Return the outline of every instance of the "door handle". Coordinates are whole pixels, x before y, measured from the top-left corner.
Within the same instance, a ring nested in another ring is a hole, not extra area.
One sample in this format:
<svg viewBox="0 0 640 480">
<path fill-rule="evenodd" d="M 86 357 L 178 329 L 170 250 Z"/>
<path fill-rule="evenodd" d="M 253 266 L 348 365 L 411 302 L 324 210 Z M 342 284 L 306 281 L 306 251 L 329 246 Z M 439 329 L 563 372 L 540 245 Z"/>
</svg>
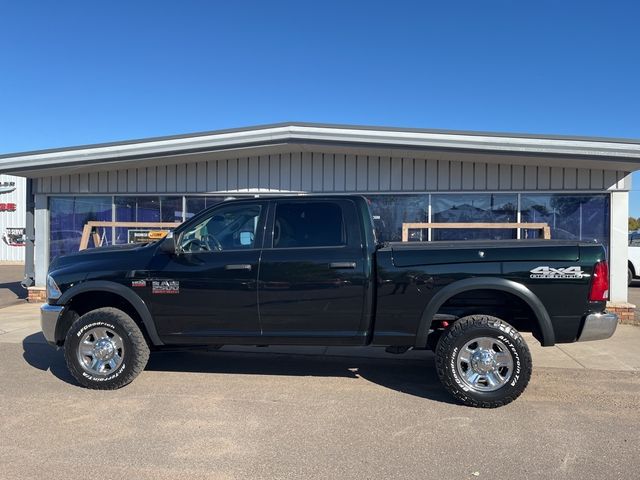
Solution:
<svg viewBox="0 0 640 480">
<path fill-rule="evenodd" d="M 230 265 L 225 265 L 225 270 L 244 270 L 251 271 L 253 267 L 249 264 L 228 264 Z"/>
<path fill-rule="evenodd" d="M 356 267 L 356 262 L 333 262 L 329 264 L 329 268 L 334 269 L 355 269 Z"/>
</svg>

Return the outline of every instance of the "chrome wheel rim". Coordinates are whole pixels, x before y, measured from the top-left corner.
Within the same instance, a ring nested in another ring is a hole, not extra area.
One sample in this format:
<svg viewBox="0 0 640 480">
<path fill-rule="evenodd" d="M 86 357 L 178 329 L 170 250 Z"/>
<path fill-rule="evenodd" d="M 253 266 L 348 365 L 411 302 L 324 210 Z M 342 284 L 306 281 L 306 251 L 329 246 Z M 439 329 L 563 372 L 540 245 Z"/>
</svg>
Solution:
<svg viewBox="0 0 640 480">
<path fill-rule="evenodd" d="M 496 338 L 486 337 L 478 337 L 466 343 L 456 355 L 456 365 L 458 374 L 463 383 L 472 390 L 480 392 L 488 392 L 497 390 L 507 384 L 513 373 L 514 363 L 512 353 L 504 343 Z"/>
<path fill-rule="evenodd" d="M 124 346 L 122 338 L 112 329 L 104 327 L 94 327 L 86 332 L 82 337 L 78 346 L 77 353 L 78 360 L 80 365 L 84 371 L 92 375 L 105 376 L 115 371 L 122 365 L 124 356 Z"/>
</svg>

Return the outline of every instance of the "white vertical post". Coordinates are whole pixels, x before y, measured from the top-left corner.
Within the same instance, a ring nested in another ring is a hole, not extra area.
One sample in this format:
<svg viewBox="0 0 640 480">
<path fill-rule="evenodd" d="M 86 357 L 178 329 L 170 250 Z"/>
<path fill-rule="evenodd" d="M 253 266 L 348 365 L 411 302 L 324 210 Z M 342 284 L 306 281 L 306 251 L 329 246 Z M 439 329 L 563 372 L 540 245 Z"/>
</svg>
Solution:
<svg viewBox="0 0 640 480">
<path fill-rule="evenodd" d="M 612 302 L 627 302 L 627 297 L 628 289 L 627 285 L 628 253 L 628 229 L 629 193 L 626 191 L 612 191 L 611 196 L 610 235 L 609 261 L 610 269 L 610 298 Z"/>
<path fill-rule="evenodd" d="M 42 194 L 37 194 L 35 197 L 35 213 L 34 217 L 35 229 L 34 257 L 35 275 L 35 286 L 46 286 L 46 279 L 49 263 L 49 242 L 50 234 L 47 196 Z"/>
</svg>

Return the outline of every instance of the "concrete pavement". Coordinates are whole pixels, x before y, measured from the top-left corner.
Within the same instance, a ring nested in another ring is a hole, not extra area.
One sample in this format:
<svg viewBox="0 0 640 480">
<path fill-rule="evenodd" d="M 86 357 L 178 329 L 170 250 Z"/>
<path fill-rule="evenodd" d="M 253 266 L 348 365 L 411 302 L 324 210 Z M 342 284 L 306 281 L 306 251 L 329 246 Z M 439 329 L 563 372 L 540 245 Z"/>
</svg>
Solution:
<svg viewBox="0 0 640 480">
<path fill-rule="evenodd" d="M 613 337 L 605 341 L 564 344 L 543 348 L 530 334 L 525 334 L 536 367 L 606 370 L 629 371 L 640 371 L 640 356 L 637 349 L 640 344 L 640 327 L 628 325 L 619 325 Z M 424 359 L 430 358 L 433 353 L 426 351 L 411 351 L 399 356 L 385 353 L 383 348 L 363 347 L 258 347 L 226 346 L 221 350 L 231 352 L 287 354 L 342 357 Z M 40 332 L 39 315 L 39 305 L 25 303 L 0 309 L 0 343 L 46 343 Z"/>
<path fill-rule="evenodd" d="M 622 325 L 611 340 L 542 349 L 533 339 L 528 339 L 534 356 L 534 373 L 528 389 L 516 402 L 496 410 L 471 409 L 454 403 L 439 384 L 430 352 L 413 352 L 398 356 L 386 354 L 379 349 L 340 349 L 225 347 L 222 351 L 153 353 L 146 370 L 130 385 L 115 392 L 80 389 L 66 369 L 62 353 L 45 344 L 38 327 L 37 306 L 26 304 L 0 309 L 0 475 L 4 479 L 78 479 L 94 476 L 116 479 L 354 479 L 436 478 L 445 480 L 510 478 L 527 479 L 632 479 L 640 469 L 640 371 L 631 349 L 640 341 L 640 327 Z"/>
</svg>

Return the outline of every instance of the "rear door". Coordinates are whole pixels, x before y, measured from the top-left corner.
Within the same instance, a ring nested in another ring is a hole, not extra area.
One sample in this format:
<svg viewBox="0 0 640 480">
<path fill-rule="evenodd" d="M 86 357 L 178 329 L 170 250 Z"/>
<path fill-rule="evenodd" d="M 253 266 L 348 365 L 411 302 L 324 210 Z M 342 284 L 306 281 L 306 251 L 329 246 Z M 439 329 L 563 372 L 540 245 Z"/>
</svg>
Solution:
<svg viewBox="0 0 640 480">
<path fill-rule="evenodd" d="M 273 343 L 338 344 L 360 344 L 364 342 L 363 321 L 363 308 L 365 300 L 365 254 L 360 223 L 355 203 L 347 199 L 295 199 L 274 200 L 270 213 L 260 267 L 258 289 L 260 320 L 263 336 Z"/>
</svg>

